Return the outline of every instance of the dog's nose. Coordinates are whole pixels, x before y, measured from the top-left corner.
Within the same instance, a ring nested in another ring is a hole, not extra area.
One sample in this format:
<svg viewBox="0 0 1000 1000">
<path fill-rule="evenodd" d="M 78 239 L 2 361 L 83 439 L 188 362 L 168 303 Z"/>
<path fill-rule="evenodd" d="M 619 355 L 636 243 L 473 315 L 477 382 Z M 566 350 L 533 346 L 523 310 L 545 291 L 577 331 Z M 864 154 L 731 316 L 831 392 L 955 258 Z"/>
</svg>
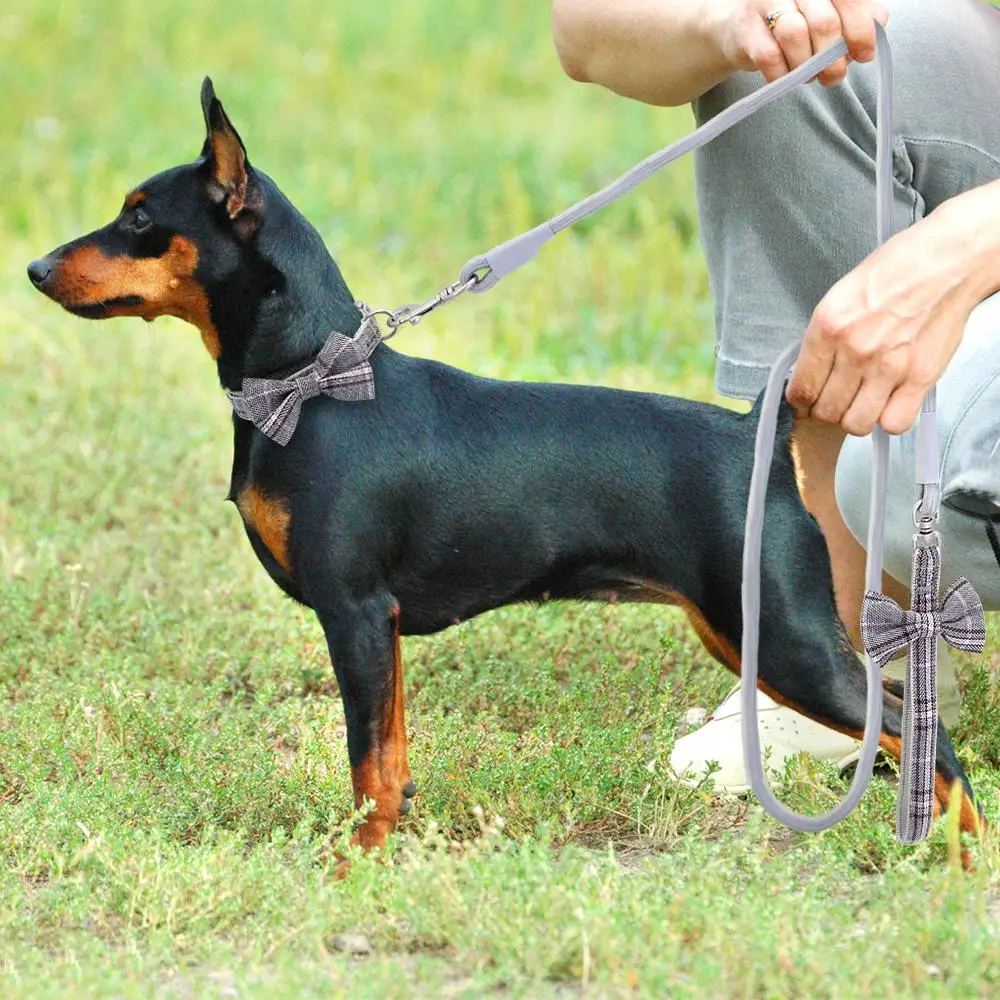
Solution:
<svg viewBox="0 0 1000 1000">
<path fill-rule="evenodd" d="M 29 278 L 37 288 L 41 288 L 52 272 L 52 268 L 47 258 L 40 258 L 31 262 L 28 266 L 27 271 Z"/>
</svg>

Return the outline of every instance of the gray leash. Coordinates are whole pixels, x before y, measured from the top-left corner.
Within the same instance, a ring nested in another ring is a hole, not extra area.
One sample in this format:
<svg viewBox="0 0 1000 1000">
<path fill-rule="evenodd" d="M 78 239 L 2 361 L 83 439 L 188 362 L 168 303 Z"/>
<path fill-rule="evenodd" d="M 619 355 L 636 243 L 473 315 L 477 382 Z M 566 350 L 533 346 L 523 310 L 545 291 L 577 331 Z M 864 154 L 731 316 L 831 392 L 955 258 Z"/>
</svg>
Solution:
<svg viewBox="0 0 1000 1000">
<path fill-rule="evenodd" d="M 757 686 L 760 608 L 760 562 L 765 496 L 774 445 L 778 407 L 787 375 L 799 353 L 800 345 L 789 346 L 772 368 L 765 392 L 759 421 L 745 532 L 743 575 L 743 613 L 741 710 L 744 760 L 750 784 L 765 811 L 786 825 L 805 831 L 824 830 L 847 816 L 861 798 L 871 778 L 881 732 L 882 690 L 880 668 L 868 657 L 867 712 L 861 758 L 846 798 L 833 810 L 819 817 L 802 816 L 788 809 L 773 795 L 763 770 L 757 719 Z M 808 81 L 848 52 L 842 39 L 805 62 L 794 71 L 734 103 L 680 141 L 653 154 L 605 188 L 531 230 L 471 259 L 462 269 L 459 282 L 445 290 L 443 302 L 467 289 L 484 292 L 507 274 L 529 261 L 543 244 L 563 228 L 613 202 L 665 165 L 706 143 L 797 86 Z M 888 42 L 881 27 L 877 25 L 878 107 L 877 172 L 877 227 L 879 244 L 889 238 L 892 230 L 891 149 L 891 67 Z M 889 438 L 879 427 L 872 436 L 875 450 L 870 509 L 866 588 L 880 592 Z M 390 316 L 389 326 L 415 321 L 440 302 L 432 300 L 416 314 L 410 306 Z"/>
<path fill-rule="evenodd" d="M 773 452 L 777 414 L 785 380 L 801 349 L 797 343 L 786 350 L 772 368 L 766 388 L 758 427 L 745 533 L 743 592 L 743 637 L 741 659 L 741 697 L 743 752 L 751 787 L 766 811 L 785 825 L 804 831 L 821 831 L 844 819 L 857 804 L 870 781 L 881 734 L 882 706 L 881 668 L 901 647 L 908 646 L 901 729 L 902 744 L 896 835 L 899 842 L 912 843 L 927 837 L 934 810 L 938 714 L 936 679 L 938 635 L 960 650 L 982 651 L 986 637 L 982 605 L 967 580 L 956 581 L 939 604 L 940 540 L 937 530 L 941 495 L 935 388 L 931 388 L 923 401 L 917 433 L 915 528 L 910 611 L 904 611 L 881 592 L 881 579 L 889 437 L 879 426 L 872 432 L 873 470 L 870 498 L 865 593 L 861 619 L 867 671 L 866 721 L 859 764 L 846 797 L 834 808 L 821 816 L 806 816 L 790 810 L 773 795 L 764 772 L 757 721 L 757 688 L 760 604 L 760 560 L 766 488 Z M 876 224 L 878 245 L 893 235 L 892 152 L 892 75 L 890 46 L 884 30 L 876 24 L 877 84 Z"/>
<path fill-rule="evenodd" d="M 760 611 L 760 564 L 766 489 L 772 461 L 778 411 L 787 376 L 800 352 L 801 343 L 788 347 L 773 366 L 766 384 L 758 428 L 745 531 L 743 574 L 741 681 L 742 740 L 745 766 L 752 789 L 767 813 L 787 826 L 810 832 L 825 830 L 845 818 L 859 802 L 870 781 L 880 742 L 883 705 L 881 668 L 870 654 L 866 656 L 867 678 L 866 719 L 860 759 L 847 795 L 835 808 L 819 816 L 807 816 L 790 810 L 774 796 L 763 769 L 757 719 L 757 687 Z M 883 28 L 876 26 L 877 95 L 876 200 L 877 244 L 882 245 L 893 233 L 893 211 L 891 144 L 892 83 L 890 47 Z M 866 590 L 880 593 L 889 448 L 888 434 L 879 426 L 872 431 L 873 459 L 867 543 Z M 926 397 L 920 420 L 921 441 L 928 445 L 920 454 L 930 460 L 930 447 L 936 452 L 936 433 L 933 426 L 934 389 Z M 844 53 L 834 47 L 815 57 L 825 66 Z M 922 463 L 920 477 L 937 474 L 937 461 Z M 898 810 L 910 813 L 909 798 L 901 784 Z M 904 730 L 904 750 L 910 742 Z"/>
<path fill-rule="evenodd" d="M 874 449 L 867 552 L 865 605 L 861 621 L 867 660 L 867 713 L 860 761 L 845 799 L 820 817 L 801 815 L 787 808 L 772 793 L 763 768 L 757 720 L 757 688 L 760 614 L 760 560 L 766 490 L 773 454 L 778 410 L 786 378 L 799 354 L 800 345 L 792 345 L 779 358 L 769 374 L 760 414 L 746 520 L 743 572 L 742 688 L 741 693 L 743 752 L 750 785 L 765 810 L 782 823 L 802 831 L 821 831 L 844 819 L 857 804 L 870 781 L 881 734 L 883 699 L 880 668 L 898 648 L 910 646 L 903 707 L 901 779 L 897 811 L 897 838 L 906 843 L 925 838 L 933 811 L 937 723 L 936 674 L 936 636 L 940 634 L 959 648 L 981 649 L 985 634 L 978 597 L 966 581 L 958 581 L 938 604 L 940 560 L 937 524 L 941 490 L 934 388 L 924 398 L 918 432 L 916 527 L 912 610 L 904 611 L 880 593 L 889 444 L 887 433 L 877 426 L 871 435 Z M 787 75 L 738 101 L 681 140 L 645 159 L 611 184 L 544 223 L 466 262 L 457 281 L 423 304 L 407 305 L 395 310 L 371 310 L 359 302 L 363 315 L 362 330 L 371 329 L 370 318 L 384 314 L 390 337 L 404 324 L 415 324 L 433 310 L 467 291 L 482 292 L 533 258 L 543 244 L 563 230 L 618 199 L 667 164 L 701 146 L 817 74 L 848 52 L 841 39 Z M 876 210 L 878 245 L 893 234 L 892 157 L 892 83 L 890 46 L 883 28 L 876 23 L 877 107 Z M 285 404 L 290 411 L 297 403 L 297 396 Z"/>
</svg>

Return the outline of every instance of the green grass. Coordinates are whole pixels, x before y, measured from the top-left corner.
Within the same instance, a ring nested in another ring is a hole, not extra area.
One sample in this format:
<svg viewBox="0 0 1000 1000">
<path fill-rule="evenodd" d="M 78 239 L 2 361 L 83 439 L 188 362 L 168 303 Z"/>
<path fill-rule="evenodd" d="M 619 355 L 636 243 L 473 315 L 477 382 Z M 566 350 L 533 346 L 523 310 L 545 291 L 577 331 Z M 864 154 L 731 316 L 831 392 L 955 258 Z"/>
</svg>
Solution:
<svg viewBox="0 0 1000 1000">
<path fill-rule="evenodd" d="M 775 825 L 755 806 L 676 787 L 663 772 L 684 709 L 713 703 L 731 683 L 671 609 L 554 607 L 504 610 L 404 648 L 413 766 L 421 793 L 388 865 L 361 858 L 345 883 L 332 881 L 323 858 L 351 821 L 343 717 L 318 624 L 278 594 L 252 556 L 226 492 L 229 462 L 228 406 L 196 333 L 176 321 L 84 323 L 61 312 L 30 289 L 22 271 L 28 259 L 112 217 L 129 186 L 196 153 L 203 138 L 197 88 L 208 71 L 258 163 L 322 229 L 356 294 L 376 305 L 398 305 L 437 291 L 469 257 L 569 204 L 691 127 L 688 112 L 647 109 L 564 80 L 548 39 L 548 5 L 406 1 L 336 7 L 313 0 L 222 5 L 39 2 L 0 12 L 0 370 L 0 995 L 6 996 L 735 997 L 996 996 L 1000 979 L 998 848 L 989 840 L 972 875 L 954 870 L 943 822 L 925 844 L 903 849 L 892 840 L 893 786 L 880 777 L 850 820 L 822 836 L 797 836 Z M 711 398 L 712 309 L 697 237 L 691 164 L 684 161 L 578 231 L 563 235 L 489 296 L 470 296 L 399 337 L 399 348 L 493 375 L 597 382 Z M 966 699 L 959 748 L 993 820 L 1000 767 L 997 622 L 986 658 L 962 662 Z M 800 808 L 827 808 L 846 786 L 827 769 L 802 762 L 788 778 L 785 797 Z M 339 933 L 366 934 L 372 954 L 352 957 L 336 947 Z"/>
</svg>

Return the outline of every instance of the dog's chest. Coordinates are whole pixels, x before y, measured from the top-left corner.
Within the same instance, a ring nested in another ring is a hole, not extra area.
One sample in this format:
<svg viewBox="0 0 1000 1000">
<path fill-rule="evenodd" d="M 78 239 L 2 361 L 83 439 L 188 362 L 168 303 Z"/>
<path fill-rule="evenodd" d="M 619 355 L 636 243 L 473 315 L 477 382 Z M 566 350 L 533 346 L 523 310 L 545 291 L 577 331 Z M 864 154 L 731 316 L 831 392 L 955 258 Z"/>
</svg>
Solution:
<svg viewBox="0 0 1000 1000">
<path fill-rule="evenodd" d="M 295 580 L 289 549 L 289 541 L 291 526 L 291 511 L 287 499 L 272 490 L 263 489 L 250 474 L 248 425 L 241 421 L 236 421 L 234 459 L 228 498 L 234 502 L 239 512 L 252 548 L 269 575 L 284 591 L 297 600 L 302 601 L 301 591 Z"/>
<path fill-rule="evenodd" d="M 299 585 L 295 579 L 289 555 L 288 539 L 291 520 L 287 504 L 279 498 L 267 495 L 257 487 L 248 487 L 236 495 L 234 499 L 243 521 L 248 538 L 255 553 L 263 566 L 274 581 L 283 591 L 296 600 L 306 604 Z"/>
<path fill-rule="evenodd" d="M 288 552 L 288 541 L 290 522 L 290 515 L 287 503 L 279 497 L 270 496 L 258 487 L 251 484 L 242 489 L 235 497 L 235 501 L 247 530 L 255 533 L 270 556 L 286 574 L 291 575 L 291 569 Z"/>
</svg>

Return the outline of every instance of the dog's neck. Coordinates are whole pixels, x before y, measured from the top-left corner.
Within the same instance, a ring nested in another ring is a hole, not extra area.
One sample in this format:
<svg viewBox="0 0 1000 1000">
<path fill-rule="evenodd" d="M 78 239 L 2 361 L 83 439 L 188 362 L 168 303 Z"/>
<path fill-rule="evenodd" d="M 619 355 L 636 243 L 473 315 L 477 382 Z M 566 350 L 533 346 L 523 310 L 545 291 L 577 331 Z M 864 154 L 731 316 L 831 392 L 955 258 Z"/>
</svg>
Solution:
<svg viewBox="0 0 1000 1000">
<path fill-rule="evenodd" d="M 351 336 L 360 325 L 361 317 L 348 286 L 319 234 L 267 177 L 259 175 L 266 190 L 265 220 L 251 244 L 242 250 L 240 264 L 212 297 L 212 318 L 216 325 L 221 349 L 217 361 L 220 381 L 225 389 L 239 389 L 245 377 L 281 377 L 311 362 L 333 330 Z"/>
</svg>

